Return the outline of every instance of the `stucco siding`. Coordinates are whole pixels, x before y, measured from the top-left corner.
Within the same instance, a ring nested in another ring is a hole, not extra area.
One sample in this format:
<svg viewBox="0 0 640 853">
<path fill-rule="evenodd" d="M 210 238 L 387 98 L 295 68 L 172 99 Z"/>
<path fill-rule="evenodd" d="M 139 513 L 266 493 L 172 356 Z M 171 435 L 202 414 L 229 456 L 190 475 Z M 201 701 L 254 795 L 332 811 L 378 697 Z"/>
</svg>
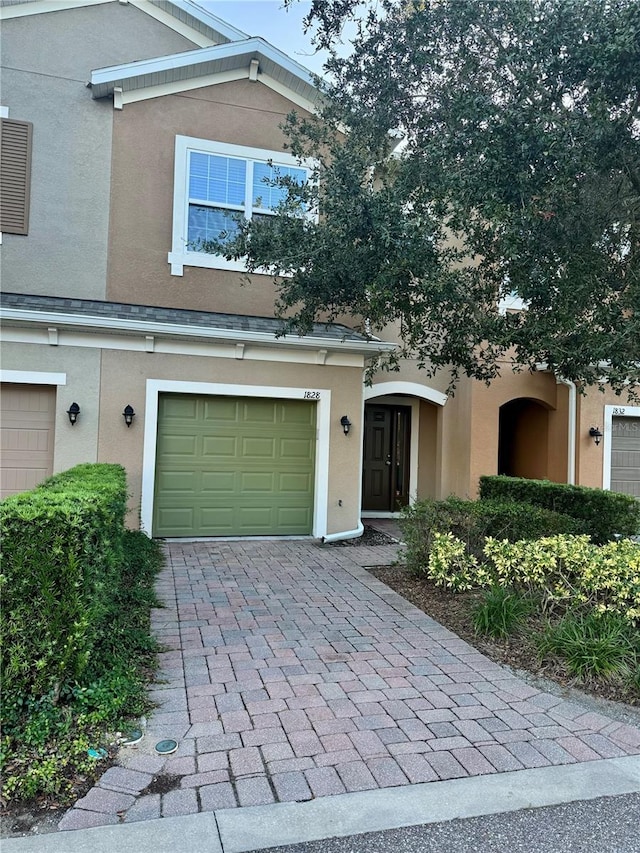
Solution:
<svg viewBox="0 0 640 853">
<path fill-rule="evenodd" d="M 172 246 L 175 137 L 179 135 L 282 152 L 286 138 L 278 126 L 295 105 L 261 83 L 246 80 L 221 84 L 127 105 L 114 119 L 110 262 L 107 298 L 117 301 L 266 316 L 273 316 L 275 292 L 270 276 L 253 276 L 251 284 L 241 288 L 242 273 L 185 266 L 183 277 L 172 275 L 167 258 Z"/>
<path fill-rule="evenodd" d="M 106 284 L 113 109 L 110 101 L 94 101 L 86 85 L 93 68 L 194 48 L 193 44 L 133 7 L 115 3 L 6 20 L 2 24 L 0 48 L 2 60 L 2 102 L 11 117 L 34 122 L 29 235 L 3 235 L 2 258 L 2 287 L 7 291 L 98 298 L 105 298 Z"/>
</svg>

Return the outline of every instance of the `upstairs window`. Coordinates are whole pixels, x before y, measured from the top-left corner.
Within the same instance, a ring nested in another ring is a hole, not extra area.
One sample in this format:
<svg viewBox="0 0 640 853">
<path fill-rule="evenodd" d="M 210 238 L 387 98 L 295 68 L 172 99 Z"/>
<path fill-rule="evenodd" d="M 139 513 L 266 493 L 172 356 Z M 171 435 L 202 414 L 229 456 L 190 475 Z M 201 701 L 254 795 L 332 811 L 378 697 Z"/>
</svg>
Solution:
<svg viewBox="0 0 640 853">
<path fill-rule="evenodd" d="M 237 230 L 238 217 L 249 219 L 273 215 L 279 203 L 286 198 L 287 188 L 273 185 L 274 180 L 285 177 L 300 183 L 308 179 L 308 169 L 300 166 L 296 159 L 284 153 L 177 136 L 174 193 L 174 219 L 173 246 L 169 258 L 173 274 L 182 275 L 184 265 L 224 269 L 243 270 L 243 263 L 207 253 L 197 248 L 201 242 L 216 239 L 232 238 Z"/>
<path fill-rule="evenodd" d="M 33 127 L 31 122 L 1 117 L 0 122 L 0 232 L 22 235 L 28 234 L 29 220 L 32 139 Z"/>
</svg>

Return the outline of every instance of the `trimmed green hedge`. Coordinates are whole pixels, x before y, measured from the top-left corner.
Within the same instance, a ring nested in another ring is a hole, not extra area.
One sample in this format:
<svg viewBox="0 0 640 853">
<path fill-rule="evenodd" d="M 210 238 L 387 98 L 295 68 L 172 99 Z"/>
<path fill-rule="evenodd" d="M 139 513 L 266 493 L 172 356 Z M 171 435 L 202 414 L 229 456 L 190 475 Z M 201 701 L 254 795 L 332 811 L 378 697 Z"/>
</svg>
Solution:
<svg viewBox="0 0 640 853">
<path fill-rule="evenodd" d="M 590 535 L 595 543 L 601 544 L 612 539 L 617 535 L 630 536 L 640 533 L 640 502 L 630 496 L 619 493 L 586 487 L 555 483 L 550 481 L 500 476 L 482 476 L 480 480 L 480 500 L 490 499 L 522 502 L 533 506 L 542 507 L 568 515 L 579 521 L 583 532 Z"/>
<path fill-rule="evenodd" d="M 123 560 L 124 521 L 127 499 L 125 471 L 120 465 L 86 464 L 54 476 L 32 491 L 9 497 L 0 504 L 0 523 L 2 530 L 2 573 L 0 577 L 3 605 L 0 617 L 0 638 L 3 650 L 2 679 L 5 695 L 28 697 L 57 696 L 64 685 L 75 680 L 90 664 L 93 668 L 92 652 L 110 630 L 113 595 L 118 586 Z"/>
<path fill-rule="evenodd" d="M 465 544 L 465 551 L 481 561 L 486 537 L 515 541 L 559 534 L 573 534 L 582 532 L 581 524 L 569 516 L 547 509 L 505 500 L 490 500 L 470 501 L 452 497 L 444 501 L 422 500 L 404 509 L 401 524 L 405 546 L 405 557 L 408 568 L 412 571 L 421 572 L 428 561 L 435 533 L 451 533 Z"/>
</svg>

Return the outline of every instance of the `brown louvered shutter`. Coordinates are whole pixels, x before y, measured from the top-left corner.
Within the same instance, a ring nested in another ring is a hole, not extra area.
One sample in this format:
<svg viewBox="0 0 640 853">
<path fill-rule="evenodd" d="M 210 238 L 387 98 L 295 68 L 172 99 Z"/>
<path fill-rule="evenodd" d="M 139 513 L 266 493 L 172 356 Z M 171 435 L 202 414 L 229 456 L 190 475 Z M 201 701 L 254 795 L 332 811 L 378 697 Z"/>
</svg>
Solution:
<svg viewBox="0 0 640 853">
<path fill-rule="evenodd" d="M 1 118 L 0 123 L 0 231 L 7 233 L 26 235 L 28 231 L 30 194 L 32 136 L 33 126 L 31 122 L 6 118 Z"/>
</svg>

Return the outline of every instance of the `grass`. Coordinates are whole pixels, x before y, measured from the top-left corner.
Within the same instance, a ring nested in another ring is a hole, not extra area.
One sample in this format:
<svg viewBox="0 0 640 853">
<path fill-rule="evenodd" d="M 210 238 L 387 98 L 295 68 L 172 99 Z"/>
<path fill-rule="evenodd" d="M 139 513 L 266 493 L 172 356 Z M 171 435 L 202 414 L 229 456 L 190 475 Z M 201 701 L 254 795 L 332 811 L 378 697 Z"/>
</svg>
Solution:
<svg viewBox="0 0 640 853">
<path fill-rule="evenodd" d="M 101 773 L 105 764 L 88 755 L 88 749 L 109 748 L 108 733 L 121 729 L 150 708 L 146 695 L 146 686 L 155 669 L 157 645 L 150 634 L 149 610 L 157 605 L 153 587 L 162 559 L 158 545 L 139 532 L 127 531 L 122 587 L 115 591 L 110 617 L 112 629 L 108 637 L 96 650 L 82 682 L 65 685 L 58 696 L 50 695 L 26 700 L 20 695 L 3 695 L 3 733 L 0 745 L 0 768 L 2 772 L 2 795 L 5 802 L 26 801 L 43 796 L 54 798 L 59 805 L 72 800 L 76 785 Z"/>
<path fill-rule="evenodd" d="M 640 637 L 636 629 L 615 613 L 600 613 L 592 611 L 585 614 L 569 612 L 556 624 L 548 626 L 537 643 L 541 656 L 556 654 L 564 660 L 569 672 L 581 679 L 605 677 L 622 677 L 638 681 L 640 666 Z"/>
<path fill-rule="evenodd" d="M 515 633 L 521 628 L 525 619 L 534 609 L 534 604 L 529 597 L 524 595 L 518 591 L 506 587 L 494 586 L 485 592 L 482 599 L 473 609 L 472 614 L 474 630 L 478 633 L 501 639 L 506 638 Z"/>
</svg>

